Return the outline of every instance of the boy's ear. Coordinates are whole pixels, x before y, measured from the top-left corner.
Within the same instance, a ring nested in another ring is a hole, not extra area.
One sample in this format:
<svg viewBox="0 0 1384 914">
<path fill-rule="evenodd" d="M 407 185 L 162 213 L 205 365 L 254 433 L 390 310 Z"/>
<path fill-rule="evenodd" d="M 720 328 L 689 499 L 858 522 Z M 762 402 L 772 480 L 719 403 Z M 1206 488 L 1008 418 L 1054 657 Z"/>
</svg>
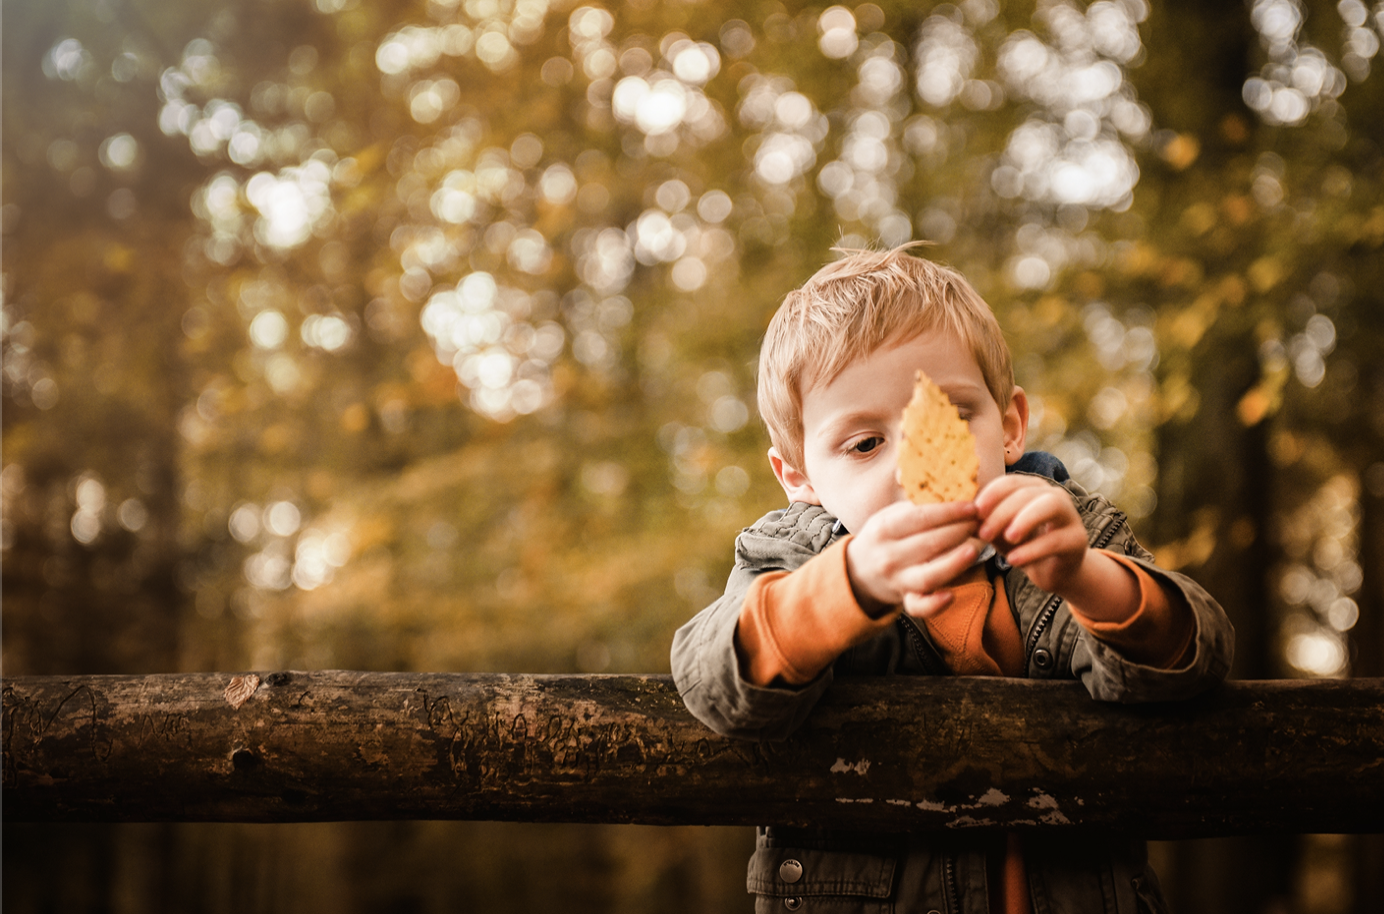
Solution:
<svg viewBox="0 0 1384 914">
<path fill-rule="evenodd" d="M 1010 466 L 1019 460 L 1024 453 L 1029 417 L 1029 406 L 1026 395 L 1022 388 L 1015 386 L 1009 405 L 1006 409 L 1002 418 L 1002 425 L 1004 433 L 1005 459 L 1006 466 Z"/>
<path fill-rule="evenodd" d="M 775 476 L 791 501 L 821 506 L 821 502 L 806 475 L 786 462 L 775 448 L 771 447 L 768 452 L 768 458 Z"/>
</svg>

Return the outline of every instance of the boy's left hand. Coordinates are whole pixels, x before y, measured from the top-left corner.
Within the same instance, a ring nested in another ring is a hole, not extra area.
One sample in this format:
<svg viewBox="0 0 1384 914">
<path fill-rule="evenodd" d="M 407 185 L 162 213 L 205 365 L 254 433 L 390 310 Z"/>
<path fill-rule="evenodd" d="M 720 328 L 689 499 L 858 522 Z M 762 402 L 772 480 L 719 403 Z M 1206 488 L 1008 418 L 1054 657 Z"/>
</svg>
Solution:
<svg viewBox="0 0 1384 914">
<path fill-rule="evenodd" d="M 1079 579 L 1083 563 L 1089 552 L 1086 531 L 1069 492 L 1040 477 L 1011 473 L 993 480 L 974 499 L 981 523 L 976 536 L 994 545 L 1010 564 L 1022 570 L 1038 588 L 1065 597 Z"/>
</svg>

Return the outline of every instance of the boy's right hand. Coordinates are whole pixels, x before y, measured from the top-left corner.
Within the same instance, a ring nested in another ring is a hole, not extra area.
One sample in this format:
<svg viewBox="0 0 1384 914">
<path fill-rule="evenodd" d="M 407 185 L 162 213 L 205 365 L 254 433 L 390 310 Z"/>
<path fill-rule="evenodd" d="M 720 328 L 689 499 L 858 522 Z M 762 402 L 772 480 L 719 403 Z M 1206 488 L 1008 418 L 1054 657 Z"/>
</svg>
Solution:
<svg viewBox="0 0 1384 914">
<path fill-rule="evenodd" d="M 944 588 L 974 562 L 980 552 L 972 539 L 978 527 L 977 510 L 973 502 L 916 505 L 902 500 L 877 511 L 853 537 L 846 549 L 847 568 L 856 600 L 867 614 L 878 619 L 908 599 L 909 612 L 930 612 L 945 606 L 952 595 Z"/>
</svg>

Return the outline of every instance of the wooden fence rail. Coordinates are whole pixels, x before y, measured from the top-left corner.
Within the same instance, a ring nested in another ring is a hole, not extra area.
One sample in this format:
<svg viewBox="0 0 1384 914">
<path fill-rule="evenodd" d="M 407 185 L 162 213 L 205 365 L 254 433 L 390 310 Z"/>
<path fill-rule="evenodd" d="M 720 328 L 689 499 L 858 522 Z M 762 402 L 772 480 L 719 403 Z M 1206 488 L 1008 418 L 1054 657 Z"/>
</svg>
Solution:
<svg viewBox="0 0 1384 914">
<path fill-rule="evenodd" d="M 3 686 L 3 815 L 19 821 L 307 821 L 381 819 L 468 819 L 675 824 L 818 824 L 886 830 L 1114 827 L 1156 838 L 1271 832 L 1384 832 L 1384 680 L 1235 682 L 1188 703 L 1120 707 L 1091 701 L 1078 684 L 971 678 L 897 678 L 838 682 L 795 737 L 780 743 L 735 741 L 716 736 L 687 713 L 667 676 L 563 676 L 328 672 L 11 678 Z"/>
</svg>

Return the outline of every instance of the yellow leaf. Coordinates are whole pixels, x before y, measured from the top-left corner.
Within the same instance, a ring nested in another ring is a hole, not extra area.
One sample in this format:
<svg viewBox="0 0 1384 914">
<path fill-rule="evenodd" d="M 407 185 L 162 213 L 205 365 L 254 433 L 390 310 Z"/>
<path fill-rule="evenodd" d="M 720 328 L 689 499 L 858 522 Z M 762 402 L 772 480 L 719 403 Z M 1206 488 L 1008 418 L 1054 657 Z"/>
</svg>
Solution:
<svg viewBox="0 0 1384 914">
<path fill-rule="evenodd" d="M 1288 377 L 1286 368 L 1268 373 L 1243 396 L 1237 406 L 1237 414 L 1243 424 L 1247 427 L 1255 425 L 1274 413 L 1281 407 L 1283 390 Z"/>
<path fill-rule="evenodd" d="M 1183 349 L 1189 350 L 1195 347 L 1214 319 L 1219 304 L 1214 294 L 1207 292 L 1199 296 L 1193 304 L 1174 317 L 1168 329 L 1169 334 L 1174 342 Z"/>
<path fill-rule="evenodd" d="M 1217 291 L 1223 301 L 1230 305 L 1237 306 L 1243 303 L 1247 293 L 1247 289 L 1243 278 L 1236 274 L 1230 274 L 1223 278 L 1217 285 Z"/>
<path fill-rule="evenodd" d="M 1194 236 L 1199 237 L 1211 229 L 1216 223 L 1218 218 L 1214 206 L 1207 202 L 1199 202 L 1187 208 L 1183 213 L 1181 219 L 1182 225 Z"/>
<path fill-rule="evenodd" d="M 1034 309 L 1036 317 L 1041 324 L 1048 327 L 1056 325 L 1068 311 L 1067 303 L 1058 296 L 1046 296 L 1037 302 Z"/>
<path fill-rule="evenodd" d="M 1191 389 L 1187 376 L 1176 374 L 1168 377 L 1161 386 L 1159 393 L 1162 412 L 1164 419 L 1170 418 L 1179 410 L 1189 397 Z"/>
<path fill-rule="evenodd" d="M 1253 215 L 1253 205 L 1247 196 L 1240 195 L 1231 195 L 1223 199 L 1221 208 L 1229 222 L 1233 225 L 1241 225 L 1248 221 Z"/>
<path fill-rule="evenodd" d="M 1256 385 L 1243 396 L 1237 405 L 1237 414 L 1242 424 L 1248 427 L 1256 425 L 1264 419 L 1268 414 L 1272 404 L 1271 398 L 1261 385 Z"/>
<path fill-rule="evenodd" d="M 113 273 L 128 273 L 132 268 L 135 256 L 135 249 L 119 244 L 110 244 L 104 253 L 103 264 L 107 270 Z"/>
<path fill-rule="evenodd" d="M 1258 259 L 1248 268 L 1248 278 L 1257 291 L 1262 294 L 1273 288 L 1283 278 L 1284 269 L 1277 259 L 1270 255 Z"/>
<path fill-rule="evenodd" d="M 1232 144 L 1240 145 L 1249 139 L 1249 129 L 1244 119 L 1237 114 L 1231 113 L 1222 118 L 1219 125 L 1223 137 Z"/>
<path fill-rule="evenodd" d="M 260 450 L 267 454 L 279 453 L 288 448 L 296 436 L 292 427 L 286 423 L 277 423 L 265 429 L 260 436 Z"/>
<path fill-rule="evenodd" d="M 1135 242 L 1134 247 L 1125 254 L 1120 265 L 1127 275 L 1135 276 L 1147 274 L 1153 272 L 1161 259 L 1156 248 L 1144 242 Z"/>
<path fill-rule="evenodd" d="M 1165 144 L 1160 152 L 1160 156 L 1173 168 L 1178 171 L 1186 170 L 1198 157 L 1200 152 L 1200 143 L 1195 137 L 1189 134 L 1178 134 L 1172 140 Z"/>
<path fill-rule="evenodd" d="M 898 452 L 899 481 L 911 501 L 920 504 L 970 500 L 976 496 L 978 461 L 975 441 L 966 422 L 944 392 L 920 369 L 916 372 L 914 393 L 903 414 L 903 443 Z"/>
<path fill-rule="evenodd" d="M 1214 509 L 1206 508 L 1198 511 L 1195 518 L 1193 531 L 1185 538 L 1154 549 L 1155 560 L 1159 567 L 1173 570 L 1204 565 L 1214 552 L 1217 542 L 1216 530 L 1219 518 L 1218 512 Z"/>
<path fill-rule="evenodd" d="M 363 403 L 357 402 L 348 406 L 343 412 L 340 420 L 341 428 L 348 433 L 358 433 L 364 431 L 369 422 L 369 411 Z"/>
<path fill-rule="evenodd" d="M 1253 521 L 1248 517 L 1240 517 L 1232 523 L 1229 533 L 1229 539 L 1233 546 L 1241 550 L 1248 548 L 1257 538 L 1257 530 Z"/>
<path fill-rule="evenodd" d="M 1074 285 L 1075 289 L 1083 296 L 1090 299 L 1096 299 L 1102 297 L 1105 292 L 1105 284 L 1104 277 L 1096 271 L 1084 271 L 1075 278 Z"/>
<path fill-rule="evenodd" d="M 1201 265 L 1196 261 L 1190 258 L 1166 258 L 1162 264 L 1162 274 L 1160 278 L 1163 285 L 1170 287 L 1178 287 L 1193 288 L 1200 285 L 1203 275 Z"/>
<path fill-rule="evenodd" d="M 1377 247 L 1384 242 L 1384 206 L 1377 206 L 1372 211 L 1369 219 L 1362 227 L 1362 236 L 1373 245 Z"/>
</svg>

